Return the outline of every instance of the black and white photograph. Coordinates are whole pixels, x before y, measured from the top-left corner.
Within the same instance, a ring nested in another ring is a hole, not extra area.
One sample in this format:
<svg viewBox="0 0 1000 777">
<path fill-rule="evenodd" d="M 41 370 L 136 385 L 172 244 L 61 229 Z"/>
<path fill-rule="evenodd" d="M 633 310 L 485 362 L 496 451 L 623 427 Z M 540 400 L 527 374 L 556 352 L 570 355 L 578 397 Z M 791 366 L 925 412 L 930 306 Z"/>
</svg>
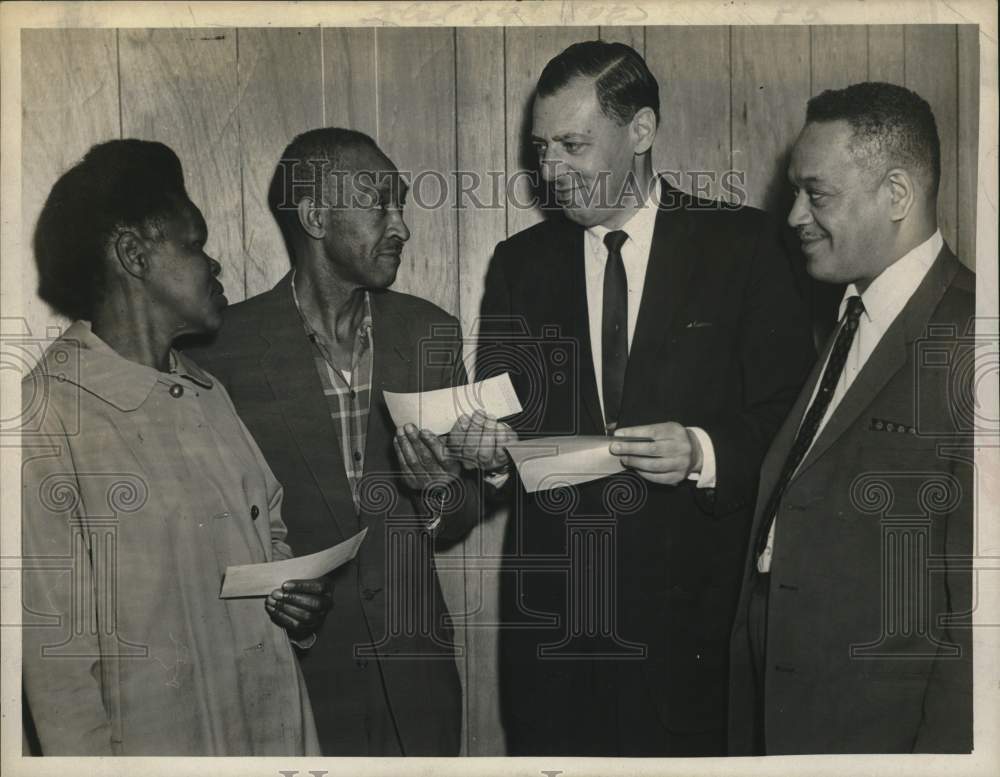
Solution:
<svg viewBox="0 0 1000 777">
<path fill-rule="evenodd" d="M 137 3 L 4 3 L 0 8 L 3 125 L 0 348 L 2 492 L 2 759 L 4 774 L 462 775 L 995 774 L 1000 765 L 1000 323 L 997 212 L 997 8 L 993 2 L 584 2 Z"/>
</svg>

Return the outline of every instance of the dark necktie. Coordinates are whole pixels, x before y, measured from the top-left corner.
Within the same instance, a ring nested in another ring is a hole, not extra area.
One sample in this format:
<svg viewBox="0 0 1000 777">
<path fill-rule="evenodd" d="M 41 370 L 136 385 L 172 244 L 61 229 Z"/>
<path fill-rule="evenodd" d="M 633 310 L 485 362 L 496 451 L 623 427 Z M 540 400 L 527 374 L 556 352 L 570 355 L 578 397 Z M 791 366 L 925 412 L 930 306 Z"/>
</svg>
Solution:
<svg viewBox="0 0 1000 777">
<path fill-rule="evenodd" d="M 606 233 L 604 243 L 608 250 L 604 276 L 602 322 L 602 383 L 605 421 L 608 431 L 612 431 L 617 425 L 620 409 L 628 357 L 628 335 L 627 328 L 628 316 L 627 279 L 620 249 L 629 236 L 623 231 L 617 230 Z"/>
<path fill-rule="evenodd" d="M 848 301 L 845 320 L 838 333 L 820 382 L 819 389 L 806 413 L 786 460 L 780 476 L 771 494 L 764 511 L 765 523 L 757 539 L 757 557 L 765 550 L 770 529 L 785 489 L 811 445 L 829 405 L 844 368 L 864 307 L 860 296 L 851 296 Z"/>
</svg>

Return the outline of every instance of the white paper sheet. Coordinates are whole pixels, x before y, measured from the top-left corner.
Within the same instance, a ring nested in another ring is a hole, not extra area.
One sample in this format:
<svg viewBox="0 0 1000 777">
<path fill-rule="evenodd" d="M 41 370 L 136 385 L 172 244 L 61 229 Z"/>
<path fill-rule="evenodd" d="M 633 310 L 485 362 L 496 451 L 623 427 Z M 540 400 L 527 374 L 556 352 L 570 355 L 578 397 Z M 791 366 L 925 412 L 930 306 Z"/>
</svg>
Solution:
<svg viewBox="0 0 1000 777">
<path fill-rule="evenodd" d="M 266 596 L 289 580 L 317 578 L 336 569 L 354 558 L 367 532 L 366 528 L 349 539 L 317 553 L 276 562 L 231 566 L 227 568 L 219 598 L 256 597 Z"/>
<path fill-rule="evenodd" d="M 520 412 L 522 408 L 508 374 L 504 374 L 471 384 L 418 393 L 408 393 L 384 392 L 386 404 L 397 427 L 410 423 L 421 429 L 427 429 L 438 436 L 449 432 L 460 415 L 470 415 L 478 409 L 497 418 L 503 418 Z"/>
<path fill-rule="evenodd" d="M 513 442 L 506 447 L 516 466 L 525 490 L 529 493 L 591 481 L 621 472 L 623 468 L 620 458 L 610 453 L 609 447 L 614 438 L 606 436 L 560 436 Z M 631 441 L 650 441 L 650 438 L 629 437 L 624 439 Z"/>
</svg>

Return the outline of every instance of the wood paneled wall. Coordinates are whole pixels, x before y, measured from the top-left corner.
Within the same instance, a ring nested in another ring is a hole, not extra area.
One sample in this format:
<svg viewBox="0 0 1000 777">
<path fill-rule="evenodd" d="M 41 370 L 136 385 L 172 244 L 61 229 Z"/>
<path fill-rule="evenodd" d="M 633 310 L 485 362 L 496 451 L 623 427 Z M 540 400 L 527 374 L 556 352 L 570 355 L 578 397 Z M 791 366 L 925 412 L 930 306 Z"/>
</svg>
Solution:
<svg viewBox="0 0 1000 777">
<path fill-rule="evenodd" d="M 283 244 L 266 206 L 266 187 L 281 150 L 296 133 L 322 125 L 348 126 L 370 133 L 400 168 L 416 175 L 425 170 L 513 173 L 531 164 L 523 142 L 533 85 L 546 61 L 571 42 L 599 37 L 628 43 L 644 54 L 661 87 L 662 124 L 654 151 L 655 167 L 680 173 L 744 171 L 748 203 L 785 214 L 790 197 L 783 174 L 788 149 L 801 125 L 807 98 L 821 90 L 867 79 L 892 81 L 912 87 L 932 104 L 941 136 L 943 177 L 938 208 L 944 237 L 966 263 L 974 267 L 978 120 L 978 28 L 971 26 L 891 26 L 404 28 L 25 30 L 22 37 L 23 119 L 23 223 L 28 236 L 54 179 L 97 141 L 130 136 L 164 141 L 180 154 L 193 200 L 203 209 L 210 229 L 208 249 L 223 263 L 226 288 L 234 301 L 265 291 L 288 270 Z M 412 234 L 395 287 L 430 299 L 460 317 L 467 333 L 475 326 L 486 266 L 496 242 L 540 219 L 537 211 L 501 205 L 493 208 L 407 207 Z M 465 751 L 471 755 L 503 754 L 503 742 L 496 702 L 496 569 L 504 515 L 488 517 L 466 542 L 440 558 L 440 572 L 465 650 L 459 662 L 466 690 Z M 36 297 L 32 262 L 25 256 L 24 314 L 34 334 L 62 324 Z M 484 202 L 493 194 L 488 179 L 476 192 Z M 716 178 L 708 190 L 715 196 L 724 194 Z M 524 200 L 523 180 L 512 193 Z"/>
</svg>

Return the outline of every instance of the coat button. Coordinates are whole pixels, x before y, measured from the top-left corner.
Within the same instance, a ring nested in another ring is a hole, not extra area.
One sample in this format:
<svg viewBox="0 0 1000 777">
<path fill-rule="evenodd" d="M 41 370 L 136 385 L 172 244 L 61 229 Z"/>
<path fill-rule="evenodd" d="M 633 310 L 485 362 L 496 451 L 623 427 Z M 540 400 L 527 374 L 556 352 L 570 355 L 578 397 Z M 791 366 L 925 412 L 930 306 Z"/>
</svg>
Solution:
<svg viewBox="0 0 1000 777">
<path fill-rule="evenodd" d="M 362 669 L 366 668 L 368 665 L 368 660 L 363 658 L 356 660 L 356 666 Z"/>
<path fill-rule="evenodd" d="M 354 460 L 358 462 L 360 462 L 362 458 L 360 451 L 354 451 L 353 456 Z"/>
<path fill-rule="evenodd" d="M 183 397 L 184 389 L 180 384 L 174 384 L 169 388 L 169 393 L 172 397 L 177 398 Z"/>
<path fill-rule="evenodd" d="M 250 511 L 251 519 L 255 520 L 259 517 L 260 511 L 257 505 L 252 505 Z"/>
</svg>

